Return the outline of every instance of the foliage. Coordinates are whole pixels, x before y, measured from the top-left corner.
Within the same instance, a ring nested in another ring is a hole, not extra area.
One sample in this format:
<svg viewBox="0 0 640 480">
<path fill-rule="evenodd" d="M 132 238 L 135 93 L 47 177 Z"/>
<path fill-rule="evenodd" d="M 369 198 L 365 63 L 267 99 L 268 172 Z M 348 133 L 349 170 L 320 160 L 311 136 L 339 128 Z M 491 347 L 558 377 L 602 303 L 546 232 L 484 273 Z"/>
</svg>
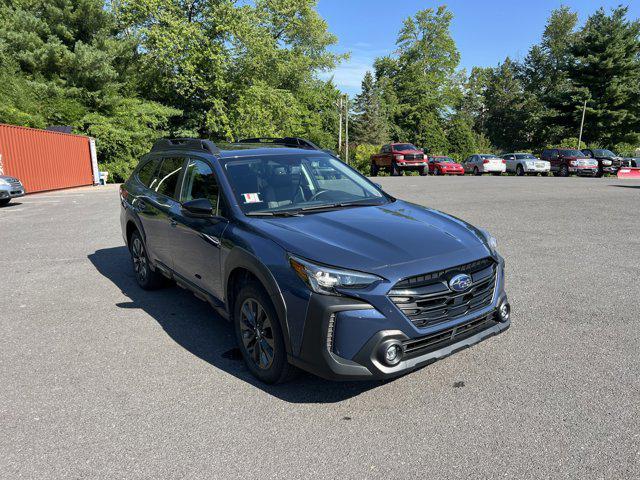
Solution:
<svg viewBox="0 0 640 480">
<path fill-rule="evenodd" d="M 354 101 L 354 114 L 352 133 L 351 137 L 355 143 L 383 144 L 388 141 L 387 124 L 387 120 L 382 107 L 382 103 L 378 89 L 374 82 L 371 72 L 367 71 L 362 82 L 361 94 L 357 95 Z"/>
<path fill-rule="evenodd" d="M 371 163 L 370 156 L 380 151 L 381 145 L 377 145 L 363 143 L 356 145 L 356 147 L 350 153 L 350 165 L 365 175 L 370 175 L 370 169 Z"/>
</svg>

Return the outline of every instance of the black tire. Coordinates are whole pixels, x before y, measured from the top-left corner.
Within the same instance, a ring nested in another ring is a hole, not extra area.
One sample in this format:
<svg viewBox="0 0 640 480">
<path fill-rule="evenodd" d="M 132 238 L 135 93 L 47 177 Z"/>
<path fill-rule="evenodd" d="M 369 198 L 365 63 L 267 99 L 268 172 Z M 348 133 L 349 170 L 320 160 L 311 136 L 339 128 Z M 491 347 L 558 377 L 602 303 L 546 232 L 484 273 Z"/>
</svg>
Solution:
<svg viewBox="0 0 640 480">
<path fill-rule="evenodd" d="M 11 200 L 11 198 L 7 199 L 1 199 L 0 202 L 0 207 L 2 207 L 8 205 Z"/>
<path fill-rule="evenodd" d="M 569 175 L 569 171 L 567 165 L 564 165 L 564 164 L 559 167 L 558 176 L 563 177 L 568 177 Z"/>
<path fill-rule="evenodd" d="M 548 172 L 544 172 L 540 173 L 541 176 L 546 177 L 548 176 Z"/>
<path fill-rule="evenodd" d="M 254 376 L 263 382 L 271 384 L 283 382 L 291 378 L 295 371 L 294 367 L 288 363 L 282 330 L 276 313 L 272 303 L 262 286 L 254 282 L 250 282 L 242 287 L 235 300 L 233 308 L 233 320 L 237 343 L 247 367 Z"/>
<path fill-rule="evenodd" d="M 473 168 L 473 175 L 478 176 L 482 175 L 481 174 L 477 166 Z"/>
<path fill-rule="evenodd" d="M 418 171 L 420 176 L 424 176 L 428 175 L 428 167 L 420 167 Z"/>
<path fill-rule="evenodd" d="M 523 168 L 521 164 L 518 164 L 516 168 L 516 176 L 524 176 L 525 173 Z"/>
<path fill-rule="evenodd" d="M 442 175 L 442 174 L 441 170 L 437 167 L 435 167 L 434 170 L 434 175 L 438 176 Z"/>
<path fill-rule="evenodd" d="M 604 177 L 603 176 L 604 174 L 604 170 L 603 172 L 602 167 L 598 167 L 597 173 L 594 176 L 598 178 Z"/>
<path fill-rule="evenodd" d="M 492 172 L 492 175 L 495 176 L 501 176 L 501 172 Z"/>
<path fill-rule="evenodd" d="M 370 168 L 370 174 L 372 177 L 376 177 L 378 174 L 379 168 L 375 162 L 372 162 Z"/>
<path fill-rule="evenodd" d="M 165 277 L 158 272 L 151 269 L 146 247 L 139 233 L 136 230 L 131 236 L 130 243 L 130 251 L 134 272 L 138 285 L 145 290 L 154 290 L 162 287 L 167 283 Z"/>
<path fill-rule="evenodd" d="M 394 176 L 398 176 L 402 175 L 402 172 L 398 167 L 396 163 L 397 162 L 392 162 L 391 167 L 391 175 Z"/>
</svg>

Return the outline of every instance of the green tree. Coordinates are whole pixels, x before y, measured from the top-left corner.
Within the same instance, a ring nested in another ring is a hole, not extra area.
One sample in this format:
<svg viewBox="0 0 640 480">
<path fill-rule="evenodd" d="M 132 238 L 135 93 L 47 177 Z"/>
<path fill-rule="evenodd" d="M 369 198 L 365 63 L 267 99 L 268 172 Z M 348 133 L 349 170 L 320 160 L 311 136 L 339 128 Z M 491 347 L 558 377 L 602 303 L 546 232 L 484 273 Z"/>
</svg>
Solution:
<svg viewBox="0 0 640 480">
<path fill-rule="evenodd" d="M 566 122 L 578 129 L 582 111 L 582 100 L 587 99 L 586 117 L 583 138 L 587 141 L 609 146 L 619 143 L 640 143 L 640 20 L 629 21 L 626 17 L 629 10 L 625 7 L 617 7 L 608 16 L 602 7 L 588 19 L 585 26 L 571 50 L 574 60 L 569 70 L 569 74 L 573 89 L 567 99 L 564 111 Z"/>
<path fill-rule="evenodd" d="M 355 97 L 354 104 L 354 112 L 352 138 L 355 143 L 363 143 L 377 145 L 387 142 L 388 138 L 386 117 L 383 111 L 379 93 L 372 76 L 371 72 L 367 71 L 362 82 L 361 93 Z"/>
</svg>

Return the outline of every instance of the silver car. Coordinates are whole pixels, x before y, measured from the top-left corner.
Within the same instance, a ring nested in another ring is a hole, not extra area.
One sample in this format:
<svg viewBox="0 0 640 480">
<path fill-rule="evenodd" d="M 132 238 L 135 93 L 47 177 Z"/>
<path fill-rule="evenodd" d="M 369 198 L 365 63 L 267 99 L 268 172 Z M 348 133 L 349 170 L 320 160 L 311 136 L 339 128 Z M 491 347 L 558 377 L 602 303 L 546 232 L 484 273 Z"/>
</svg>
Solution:
<svg viewBox="0 0 640 480">
<path fill-rule="evenodd" d="M 522 176 L 526 174 L 531 174 L 535 175 L 540 174 L 543 176 L 548 176 L 550 169 L 550 161 L 542 160 L 529 153 L 509 153 L 502 156 L 502 157 L 506 162 L 506 171 L 510 173 L 514 173 L 518 176 Z"/>
<path fill-rule="evenodd" d="M 21 182 L 16 178 L 8 176 L 0 176 L 0 207 L 6 205 L 14 198 L 20 197 L 25 195 L 25 190 Z"/>
</svg>

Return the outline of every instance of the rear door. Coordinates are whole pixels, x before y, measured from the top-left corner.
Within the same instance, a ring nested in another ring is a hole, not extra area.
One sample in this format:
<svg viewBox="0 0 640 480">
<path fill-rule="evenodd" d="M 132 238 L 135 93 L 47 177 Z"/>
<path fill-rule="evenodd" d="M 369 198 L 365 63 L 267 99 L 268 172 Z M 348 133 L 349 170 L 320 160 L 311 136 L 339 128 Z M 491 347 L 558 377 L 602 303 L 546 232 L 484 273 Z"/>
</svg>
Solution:
<svg viewBox="0 0 640 480">
<path fill-rule="evenodd" d="M 188 281 L 219 299 L 223 299 L 223 291 L 221 277 L 221 247 L 222 235 L 228 224 L 228 220 L 223 215 L 225 202 L 219 189 L 219 183 L 213 167 L 208 161 L 200 158 L 189 158 L 186 167 L 179 199 L 181 203 L 198 199 L 208 199 L 213 206 L 214 216 L 210 218 L 200 218 L 191 216 L 183 210 L 174 217 L 172 227 L 173 259 L 174 271 Z"/>
<path fill-rule="evenodd" d="M 502 158 L 506 160 L 506 170 L 510 172 L 515 172 L 516 166 L 516 155 L 510 154 L 512 155 L 506 155 L 502 157 Z"/>
<path fill-rule="evenodd" d="M 170 268 L 172 267 L 172 258 L 170 238 L 171 217 L 180 211 L 180 206 L 177 200 L 177 192 L 181 177 L 184 157 L 167 155 L 160 158 L 160 164 L 153 179 L 150 183 L 144 194 L 139 196 L 134 200 L 133 205 L 137 212 L 145 233 L 145 239 L 148 255 L 155 264 L 159 262 Z"/>
</svg>

